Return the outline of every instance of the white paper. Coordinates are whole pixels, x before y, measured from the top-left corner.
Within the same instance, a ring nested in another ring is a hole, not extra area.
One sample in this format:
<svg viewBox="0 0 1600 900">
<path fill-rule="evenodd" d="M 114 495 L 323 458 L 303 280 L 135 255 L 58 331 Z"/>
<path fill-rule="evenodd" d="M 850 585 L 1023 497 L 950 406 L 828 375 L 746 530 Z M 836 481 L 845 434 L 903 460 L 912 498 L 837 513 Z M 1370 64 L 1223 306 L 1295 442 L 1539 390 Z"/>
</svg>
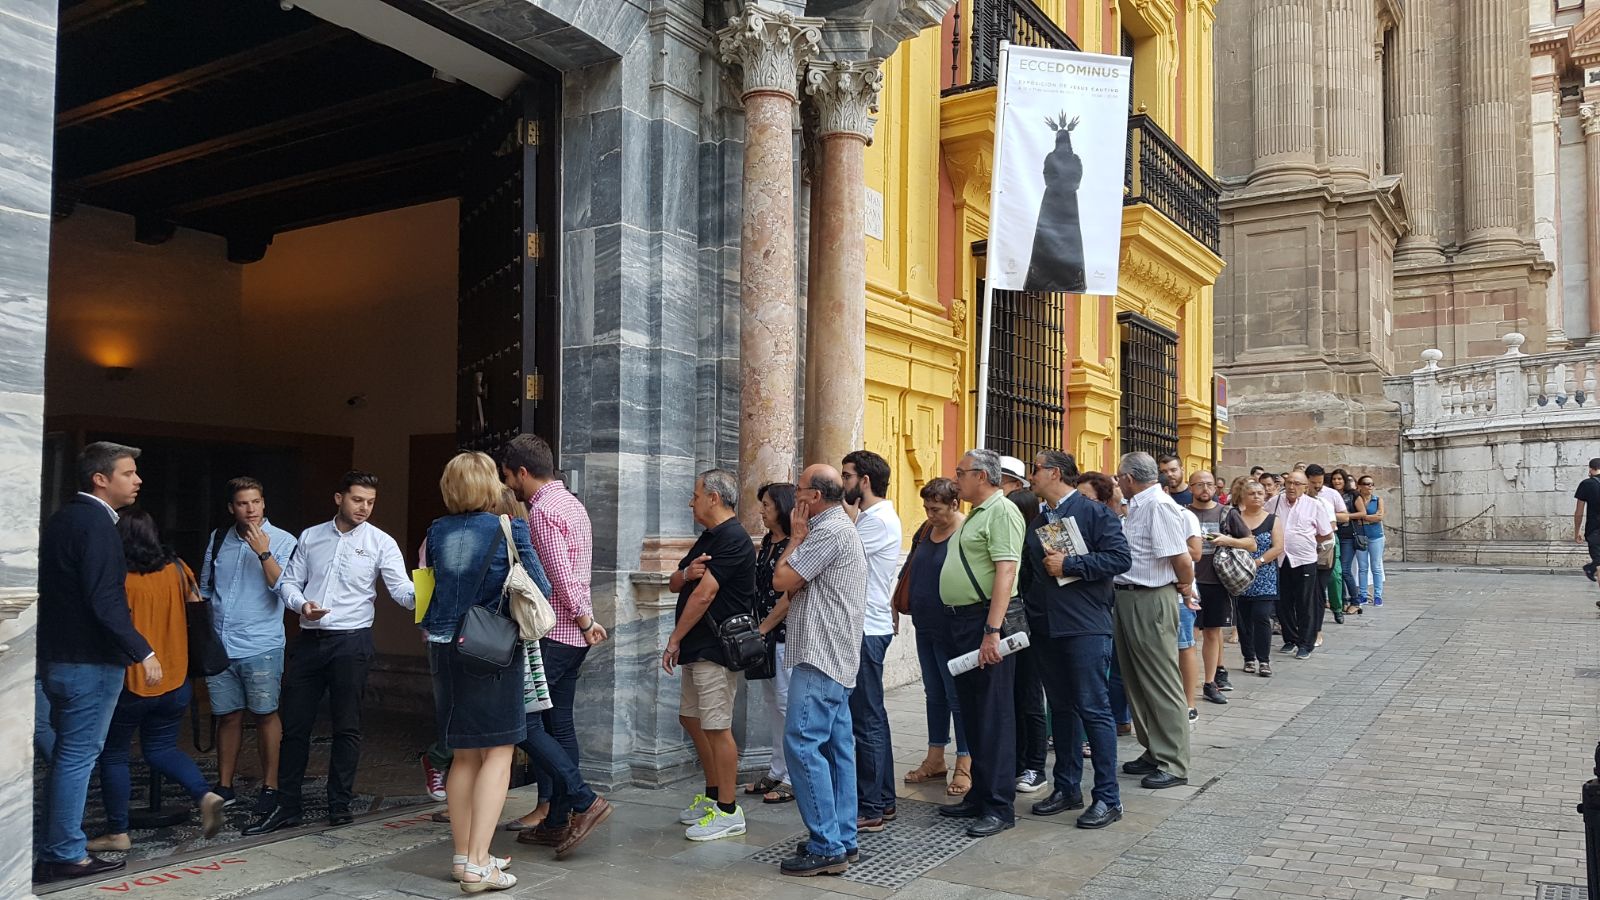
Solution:
<svg viewBox="0 0 1600 900">
<path fill-rule="evenodd" d="M 948 662 L 948 668 L 952 676 L 959 676 L 978 667 L 979 651 L 975 650 L 954 658 Z M 1030 645 L 1028 634 L 1019 632 L 1001 639 L 1000 643 L 999 652 L 1002 657 L 1008 656 L 1020 650 L 1025 649 Z"/>
</svg>

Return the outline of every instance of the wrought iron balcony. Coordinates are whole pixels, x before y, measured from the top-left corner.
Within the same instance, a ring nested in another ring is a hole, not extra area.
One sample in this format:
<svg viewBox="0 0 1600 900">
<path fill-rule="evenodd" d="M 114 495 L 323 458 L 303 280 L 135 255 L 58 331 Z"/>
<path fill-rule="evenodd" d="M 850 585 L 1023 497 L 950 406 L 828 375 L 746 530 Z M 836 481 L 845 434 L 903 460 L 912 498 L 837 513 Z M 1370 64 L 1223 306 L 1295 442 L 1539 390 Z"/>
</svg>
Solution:
<svg viewBox="0 0 1600 900">
<path fill-rule="evenodd" d="M 1220 240 L 1219 185 L 1147 115 L 1137 114 L 1129 118 L 1124 206 L 1142 203 L 1150 205 L 1213 252 L 1219 252 Z"/>
<path fill-rule="evenodd" d="M 971 0 L 956 4 L 952 42 L 951 86 L 944 91 L 945 95 L 995 86 L 997 82 L 1000 43 L 1004 41 L 1025 46 L 1072 50 L 1079 49 L 1071 37 L 1042 10 L 1029 0 Z M 963 23 L 963 11 L 971 23 Z"/>
</svg>

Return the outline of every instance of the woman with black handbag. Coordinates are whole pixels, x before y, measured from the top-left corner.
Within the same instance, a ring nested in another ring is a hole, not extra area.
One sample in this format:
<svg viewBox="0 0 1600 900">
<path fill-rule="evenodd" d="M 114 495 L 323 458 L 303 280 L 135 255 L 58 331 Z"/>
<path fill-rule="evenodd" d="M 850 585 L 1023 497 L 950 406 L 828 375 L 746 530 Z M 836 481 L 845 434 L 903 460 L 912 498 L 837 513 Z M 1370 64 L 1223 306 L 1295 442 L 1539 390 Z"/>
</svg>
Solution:
<svg viewBox="0 0 1600 900">
<path fill-rule="evenodd" d="M 185 603 L 201 603 L 192 569 L 161 543 L 153 518 L 140 508 L 122 510 L 117 527 L 122 538 L 127 568 L 126 590 L 133 626 L 144 636 L 163 665 L 160 681 L 150 683 L 141 664 L 129 666 L 100 758 L 102 796 L 107 818 L 107 833 L 88 842 L 89 852 L 129 851 L 130 760 L 133 735 L 138 732 L 142 756 L 151 768 L 183 786 L 201 809 L 204 838 L 214 837 L 223 823 L 224 797 L 214 792 L 193 760 L 177 747 L 179 731 L 190 702 L 189 657 Z"/>
<path fill-rule="evenodd" d="M 427 533 L 428 556 L 436 583 L 428 609 L 419 623 L 427 635 L 437 717 L 446 745 L 454 752 L 446 789 L 454 851 L 451 873 L 465 892 L 508 889 L 517 879 L 504 871 L 510 860 L 490 856 L 489 850 L 507 794 L 514 747 L 527 736 L 524 708 L 524 661 L 515 623 L 509 618 L 503 588 L 510 566 L 497 510 L 502 490 L 497 466 L 485 453 L 459 453 L 446 466 L 439 483 L 448 515 L 433 522 Z M 511 529 L 521 561 L 542 591 L 550 587 L 532 545 L 526 520 L 512 520 Z"/>
<path fill-rule="evenodd" d="M 772 753 L 768 773 L 744 790 L 747 795 L 761 795 L 765 804 L 787 803 L 795 800 L 783 747 L 783 738 L 786 721 L 789 673 L 784 664 L 786 637 L 784 622 L 788 609 L 790 595 L 772 588 L 773 574 L 790 541 L 791 514 L 795 505 L 796 485 L 789 483 L 770 483 L 759 488 L 757 496 L 762 505 L 762 519 L 767 529 L 757 554 L 756 571 L 757 615 L 760 621 L 759 630 L 767 639 L 769 651 L 765 664 L 745 672 L 747 680 L 759 680 L 764 684 L 771 714 Z"/>
</svg>

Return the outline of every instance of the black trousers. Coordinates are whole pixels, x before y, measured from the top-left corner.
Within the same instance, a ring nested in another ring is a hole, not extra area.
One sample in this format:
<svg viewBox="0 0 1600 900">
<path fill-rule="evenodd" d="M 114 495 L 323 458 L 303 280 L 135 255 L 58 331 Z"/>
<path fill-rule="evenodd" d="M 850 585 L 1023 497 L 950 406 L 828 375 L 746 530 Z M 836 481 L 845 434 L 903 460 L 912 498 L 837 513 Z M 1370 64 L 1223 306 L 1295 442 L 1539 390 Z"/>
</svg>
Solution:
<svg viewBox="0 0 1600 900">
<path fill-rule="evenodd" d="M 1272 641 L 1271 620 L 1277 604 L 1277 598 L 1272 596 L 1241 596 L 1236 598 L 1236 623 L 1242 655 L 1245 661 L 1269 662 Z"/>
<path fill-rule="evenodd" d="M 1314 647 L 1315 633 L 1311 631 L 1311 607 L 1317 596 L 1317 565 L 1313 562 L 1304 565 L 1294 566 L 1285 566 L 1280 569 L 1279 598 L 1277 606 L 1281 634 L 1285 645 L 1309 650 Z"/>
<path fill-rule="evenodd" d="M 1333 570 L 1316 568 L 1314 580 L 1315 586 L 1306 621 L 1306 630 L 1310 633 L 1302 647 L 1313 648 L 1322 629 L 1327 614 L 1331 588 L 1333 583 Z"/>
<path fill-rule="evenodd" d="M 963 802 L 980 806 L 983 814 L 992 814 L 1007 822 L 1014 822 L 1016 740 L 1013 689 L 1015 673 L 1015 656 L 1007 656 L 997 665 L 978 668 L 954 678 L 959 703 L 963 713 L 972 761 L 972 787 Z M 947 659 L 979 649 L 987 616 L 988 603 L 962 607 L 946 607 L 950 627 L 945 634 Z"/>
<path fill-rule="evenodd" d="M 323 696 L 327 694 L 332 728 L 332 745 L 327 785 L 329 811 L 349 810 L 361 749 L 361 706 L 374 649 L 370 629 L 331 631 L 303 629 L 288 650 L 280 706 L 283 729 L 279 765 L 280 804 L 295 813 L 302 809 L 302 786 L 308 762 L 310 739 Z"/>
<path fill-rule="evenodd" d="M 1082 794 L 1083 759 L 1079 746 L 1080 734 L 1091 746 L 1094 775 L 1093 798 L 1114 807 L 1121 805 L 1117 777 L 1117 746 L 1116 722 L 1111 709 L 1108 678 L 1113 642 L 1111 635 L 1084 635 L 1050 638 L 1046 630 L 1033 629 L 1034 648 L 1041 652 L 1040 666 L 1052 712 L 1051 724 L 1056 742 L 1053 788 L 1068 794 Z"/>
<path fill-rule="evenodd" d="M 1016 660 L 1013 690 L 1013 699 L 1016 724 L 1016 774 L 1020 776 L 1024 770 L 1044 771 L 1048 749 L 1045 707 L 1045 691 L 1038 648 L 1029 648 L 1013 654 L 1012 658 Z"/>
</svg>

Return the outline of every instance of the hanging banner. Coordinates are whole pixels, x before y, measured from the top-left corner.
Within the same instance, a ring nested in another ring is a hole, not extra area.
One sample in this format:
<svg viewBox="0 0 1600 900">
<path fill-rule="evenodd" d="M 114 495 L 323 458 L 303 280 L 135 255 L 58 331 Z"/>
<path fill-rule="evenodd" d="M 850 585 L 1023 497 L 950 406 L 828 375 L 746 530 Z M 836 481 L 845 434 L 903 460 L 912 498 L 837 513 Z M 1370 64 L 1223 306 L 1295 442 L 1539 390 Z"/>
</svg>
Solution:
<svg viewBox="0 0 1600 900">
<path fill-rule="evenodd" d="M 1117 290 L 1126 158 L 1131 60 L 1124 57 L 1008 45 L 998 93 L 1001 117 L 997 129 L 987 272 L 994 289 L 1115 295 Z"/>
</svg>

